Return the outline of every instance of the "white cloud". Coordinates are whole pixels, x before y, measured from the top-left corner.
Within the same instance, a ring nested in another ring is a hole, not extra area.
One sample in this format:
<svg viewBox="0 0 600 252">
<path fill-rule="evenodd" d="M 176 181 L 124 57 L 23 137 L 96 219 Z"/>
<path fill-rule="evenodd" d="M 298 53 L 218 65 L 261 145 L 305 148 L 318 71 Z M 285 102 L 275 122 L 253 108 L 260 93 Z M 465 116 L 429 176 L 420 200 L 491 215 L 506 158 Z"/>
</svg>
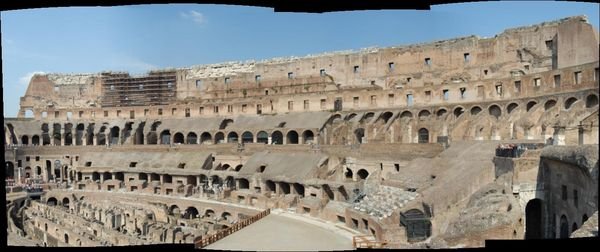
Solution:
<svg viewBox="0 0 600 252">
<path fill-rule="evenodd" d="M 39 74 L 41 75 L 45 74 L 45 72 L 39 71 L 35 71 L 33 72 L 27 73 L 26 75 L 20 78 L 19 79 L 19 84 L 26 86 L 28 85 L 31 79 L 35 74 Z"/>
<path fill-rule="evenodd" d="M 196 23 L 198 24 L 202 24 L 205 22 L 205 18 L 203 14 L 199 12 L 192 10 L 191 11 L 185 12 L 181 12 L 180 15 L 182 18 L 191 20 Z"/>
</svg>

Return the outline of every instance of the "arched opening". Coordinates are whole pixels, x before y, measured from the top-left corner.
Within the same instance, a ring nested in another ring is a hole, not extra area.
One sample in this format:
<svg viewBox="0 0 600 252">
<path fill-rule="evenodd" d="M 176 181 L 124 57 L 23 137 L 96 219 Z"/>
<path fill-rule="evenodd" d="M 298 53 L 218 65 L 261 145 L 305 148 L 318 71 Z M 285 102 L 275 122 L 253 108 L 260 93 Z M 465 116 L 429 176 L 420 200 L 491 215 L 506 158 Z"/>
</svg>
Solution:
<svg viewBox="0 0 600 252">
<path fill-rule="evenodd" d="M 525 218 L 526 222 L 525 229 L 525 239 L 538 239 L 542 238 L 542 203 L 540 199 L 532 199 L 527 203 L 525 211 Z"/>
<path fill-rule="evenodd" d="M 41 128 L 42 130 L 42 144 L 45 145 L 50 145 L 50 140 L 49 127 L 47 123 L 43 123 Z"/>
<path fill-rule="evenodd" d="M 171 135 L 169 130 L 163 130 L 160 134 L 161 144 L 170 144 Z"/>
<path fill-rule="evenodd" d="M 72 145 L 73 142 L 72 137 L 72 124 L 68 123 L 66 124 L 65 125 L 64 133 L 65 139 L 65 145 L 69 146 Z"/>
<path fill-rule="evenodd" d="M 237 143 L 238 141 L 238 134 L 235 132 L 230 132 L 229 134 L 228 132 L 227 138 L 227 142 L 230 143 Z"/>
<path fill-rule="evenodd" d="M 564 239 L 569 238 L 569 226 L 567 218 L 564 214 L 560 218 L 560 234 L 559 238 Z"/>
<path fill-rule="evenodd" d="M 472 114 L 470 115 L 475 115 L 479 114 L 482 110 L 479 106 L 475 106 L 473 108 L 472 106 L 470 113 Z"/>
<path fill-rule="evenodd" d="M 219 132 L 215 134 L 215 144 L 217 144 L 224 143 L 225 137 L 224 133 L 223 132 Z"/>
<path fill-rule="evenodd" d="M 57 206 L 57 202 L 58 202 L 56 198 L 54 197 L 50 197 L 47 201 L 47 205 L 52 206 Z"/>
<path fill-rule="evenodd" d="M 160 181 L 160 175 L 156 173 L 151 173 L 150 176 L 150 180 L 151 182 L 156 181 Z"/>
<path fill-rule="evenodd" d="M 38 135 L 34 135 L 32 138 L 32 145 L 36 146 L 40 144 L 39 136 Z"/>
<path fill-rule="evenodd" d="M 183 144 L 184 142 L 184 135 L 182 133 L 178 132 L 174 134 L 173 139 L 173 143 L 176 144 Z"/>
<path fill-rule="evenodd" d="M 420 241 L 427 239 L 431 234 L 431 223 L 429 217 L 419 209 L 412 209 L 400 214 L 400 223 L 405 226 L 406 230 L 407 239 L 409 242 Z"/>
<path fill-rule="evenodd" d="M 69 242 L 69 238 L 68 234 L 65 233 L 64 236 L 64 241 L 67 245 Z"/>
<path fill-rule="evenodd" d="M 303 185 L 298 183 L 293 183 L 293 187 L 296 192 L 296 193 L 302 197 L 304 196 L 305 189 Z"/>
<path fill-rule="evenodd" d="M 290 194 L 290 185 L 288 183 L 284 182 L 280 182 L 279 185 L 280 183 L 280 188 L 282 193 L 288 195 L 286 194 Z"/>
<path fill-rule="evenodd" d="M 100 179 L 100 173 L 96 172 L 93 172 L 92 175 L 92 181 L 99 181 Z"/>
<path fill-rule="evenodd" d="M 501 108 L 497 105 L 491 105 L 488 110 L 490 115 L 494 116 L 494 117 L 498 118 L 500 117 L 502 113 Z"/>
<path fill-rule="evenodd" d="M 418 143 L 429 143 L 429 133 L 427 129 L 425 128 L 420 128 L 418 132 Z"/>
<path fill-rule="evenodd" d="M 112 174 L 108 172 L 104 172 L 102 176 L 103 177 L 103 181 L 106 181 L 112 179 Z"/>
<path fill-rule="evenodd" d="M 207 132 L 203 132 L 200 137 L 200 143 L 203 144 L 211 144 L 212 142 L 212 138 L 211 134 Z"/>
<path fill-rule="evenodd" d="M 104 132 L 106 128 L 104 125 L 103 127 L 101 127 L 100 131 L 97 136 L 97 144 L 100 145 L 106 145 L 106 133 Z"/>
<path fill-rule="evenodd" d="M 199 212 L 195 207 L 189 206 L 185 211 L 183 218 L 188 219 L 198 218 L 199 216 Z"/>
<path fill-rule="evenodd" d="M 364 170 L 366 169 L 361 169 L 359 170 L 358 170 L 357 174 L 359 178 L 359 179 L 363 180 L 367 178 L 369 175 L 368 171 Z"/>
<path fill-rule="evenodd" d="M 138 180 L 143 181 L 148 181 L 148 175 L 145 173 L 139 173 L 138 176 Z M 166 181 L 165 182 L 166 184 Z"/>
<path fill-rule="evenodd" d="M 163 177 L 163 181 L 166 185 L 166 183 L 170 183 L 174 182 L 172 180 L 172 176 L 169 174 L 164 174 Z M 143 174 L 145 178 L 143 179 L 146 180 L 147 180 L 147 174 Z"/>
<path fill-rule="evenodd" d="M 445 109 L 439 109 L 436 114 L 438 117 L 441 117 L 447 113 L 447 110 Z"/>
<path fill-rule="evenodd" d="M 314 143 L 314 134 L 311 130 L 307 130 L 302 133 L 302 136 L 304 144 L 310 144 Z"/>
<path fill-rule="evenodd" d="M 427 110 L 421 110 L 418 115 L 419 119 L 422 120 L 427 119 L 430 115 L 431 113 Z"/>
<path fill-rule="evenodd" d="M 257 143 L 261 143 L 266 144 L 268 143 L 268 133 L 264 131 L 260 131 L 259 133 L 258 131 L 257 138 Z"/>
<path fill-rule="evenodd" d="M 591 94 L 587 96 L 586 101 L 586 108 L 589 108 L 597 106 L 599 103 L 598 96 L 594 94 Z"/>
<path fill-rule="evenodd" d="M 298 133 L 296 131 L 292 130 L 288 132 L 286 137 L 287 139 L 287 144 L 298 144 Z"/>
<path fill-rule="evenodd" d="M 94 134 L 94 129 L 95 125 L 94 123 L 90 123 L 89 125 L 88 123 L 86 138 L 86 144 L 90 146 L 94 145 L 93 144 Z"/>
<path fill-rule="evenodd" d="M 359 122 L 362 123 L 369 123 L 374 116 L 375 114 L 373 112 L 369 112 L 365 114 Z"/>
<path fill-rule="evenodd" d="M 197 136 L 194 132 L 190 132 L 189 134 L 188 132 L 186 139 L 187 139 L 186 143 L 189 144 L 197 144 L 198 142 Z"/>
<path fill-rule="evenodd" d="M 403 119 L 411 119 L 413 116 L 411 112 L 409 111 L 405 111 L 401 113 L 400 118 Z"/>
<path fill-rule="evenodd" d="M 14 178 L 14 164 L 11 162 L 5 162 L 5 173 L 7 178 Z"/>
<path fill-rule="evenodd" d="M 124 181 L 124 173 L 122 172 L 117 172 L 115 175 L 115 179 L 119 181 Z"/>
<path fill-rule="evenodd" d="M 588 218 L 587 214 L 583 214 L 582 219 L 582 223 L 581 221 L 582 225 L 588 220 Z"/>
<path fill-rule="evenodd" d="M 119 127 L 115 126 L 116 127 L 111 128 L 110 135 L 111 135 L 110 142 L 111 145 L 117 145 L 119 140 L 119 134 L 120 130 Z"/>
<path fill-rule="evenodd" d="M 267 190 L 265 191 L 269 191 L 274 192 L 276 191 L 276 187 L 274 182 L 270 180 L 267 180 L 265 184 L 266 184 Z"/>
<path fill-rule="evenodd" d="M 271 138 L 272 144 L 283 144 L 283 134 L 279 131 L 274 131 L 273 133 L 272 131 Z"/>
<path fill-rule="evenodd" d="M 179 207 L 177 205 L 173 205 L 169 207 L 169 214 L 177 217 L 181 215 Z"/>
<path fill-rule="evenodd" d="M 531 110 L 537 103 L 538 102 L 532 101 L 531 101 L 527 103 L 526 110 L 527 112 Z"/>
<path fill-rule="evenodd" d="M 464 111 L 465 110 L 461 107 L 456 107 L 453 112 L 453 113 L 456 118 L 460 117 L 460 115 L 462 115 Z"/>
<path fill-rule="evenodd" d="M 36 171 L 35 175 L 40 176 L 42 173 L 42 168 L 40 166 L 36 166 Z"/>
<path fill-rule="evenodd" d="M 575 222 L 572 224 L 572 227 L 571 232 L 572 232 L 576 231 L 578 227 L 576 223 Z"/>
<path fill-rule="evenodd" d="M 144 134 L 143 132 L 145 125 L 146 122 L 140 122 L 134 134 L 134 144 L 137 145 L 143 145 L 144 143 Z"/>
<path fill-rule="evenodd" d="M 347 168 L 346 169 L 346 170 L 344 174 L 345 178 L 350 179 L 354 178 L 353 177 L 353 173 L 351 169 Z"/>
<path fill-rule="evenodd" d="M 239 189 L 249 189 L 249 182 L 248 180 L 244 178 L 240 178 L 239 180 L 238 178 Z"/>
<path fill-rule="evenodd" d="M 232 217 L 232 215 L 228 212 L 223 212 L 221 215 L 222 219 L 228 221 L 230 221 Z"/>
<path fill-rule="evenodd" d="M 61 145 L 61 135 L 60 131 L 61 129 L 61 125 L 57 123 L 56 122 L 53 126 L 53 144 L 59 146 Z"/>
<path fill-rule="evenodd" d="M 547 111 L 554 107 L 555 106 L 557 102 L 554 100 L 549 100 L 544 104 L 544 108 L 546 112 Z"/>
<path fill-rule="evenodd" d="M 234 122 L 233 121 L 232 119 L 224 119 L 220 124 L 219 129 L 223 130 L 224 129 L 225 129 Z"/>
<path fill-rule="evenodd" d="M 330 185 L 324 184 L 322 186 L 323 190 L 325 193 L 325 194 L 329 200 L 334 200 L 334 194 L 330 187 L 328 186 Z"/>
<path fill-rule="evenodd" d="M 204 216 L 210 218 L 211 218 L 215 217 L 215 213 L 214 210 L 210 209 L 207 209 L 205 212 Z"/>
<path fill-rule="evenodd" d="M 214 175 L 210 177 L 212 181 L 212 184 L 215 185 L 215 184 L 220 185 L 222 184 L 222 181 L 220 177 L 216 175 Z"/>
<path fill-rule="evenodd" d="M 512 113 L 512 111 L 518 107 L 518 104 L 516 103 L 511 103 L 507 106 L 507 110 L 508 114 Z"/>
<path fill-rule="evenodd" d="M 244 165 L 240 164 L 236 166 L 234 170 L 237 172 L 239 172 L 243 166 Z"/>
<path fill-rule="evenodd" d="M 76 130 L 75 144 L 78 145 L 82 145 L 83 143 L 83 138 L 85 130 L 85 126 L 81 123 L 77 125 Z"/>
<path fill-rule="evenodd" d="M 340 121 L 342 118 L 340 114 L 335 114 L 331 116 L 328 120 L 326 124 L 332 124 Z"/>
<path fill-rule="evenodd" d="M 230 165 L 225 163 L 226 164 L 222 164 L 220 168 L 220 169 L 217 170 L 227 170 L 231 167 Z"/>
<path fill-rule="evenodd" d="M 27 167 L 24 169 L 25 177 L 28 178 L 32 177 L 32 171 L 31 167 Z"/>
<path fill-rule="evenodd" d="M 253 143 L 254 139 L 253 138 L 253 134 L 251 132 L 247 131 L 242 134 L 242 143 Z"/>
<path fill-rule="evenodd" d="M 146 137 L 147 141 L 147 144 L 158 144 L 158 137 L 156 133 L 157 132 L 152 131 L 148 133 Z"/>
<path fill-rule="evenodd" d="M 571 108 L 574 103 L 577 102 L 577 99 L 573 97 L 571 97 L 567 99 L 564 104 L 564 108 L 567 110 Z"/>
<path fill-rule="evenodd" d="M 355 138 L 356 136 L 356 141 L 359 143 L 363 143 L 364 137 L 364 130 L 363 128 L 359 128 L 354 131 Z"/>
<path fill-rule="evenodd" d="M 69 205 L 70 201 L 68 197 L 64 197 L 66 198 L 63 198 L 62 203 L 63 207 L 68 208 L 69 208 Z"/>
<path fill-rule="evenodd" d="M 356 113 L 352 113 L 350 114 L 347 116 L 346 116 L 345 120 L 348 121 L 349 121 L 356 117 L 357 115 Z"/>
<path fill-rule="evenodd" d="M 21 144 L 25 145 L 29 145 L 29 137 L 27 135 L 23 135 L 21 138 Z"/>
<path fill-rule="evenodd" d="M 380 117 L 380 120 L 383 120 L 384 124 L 387 124 L 389 120 L 393 115 L 393 113 L 388 111 L 388 112 L 383 113 Z"/>
</svg>

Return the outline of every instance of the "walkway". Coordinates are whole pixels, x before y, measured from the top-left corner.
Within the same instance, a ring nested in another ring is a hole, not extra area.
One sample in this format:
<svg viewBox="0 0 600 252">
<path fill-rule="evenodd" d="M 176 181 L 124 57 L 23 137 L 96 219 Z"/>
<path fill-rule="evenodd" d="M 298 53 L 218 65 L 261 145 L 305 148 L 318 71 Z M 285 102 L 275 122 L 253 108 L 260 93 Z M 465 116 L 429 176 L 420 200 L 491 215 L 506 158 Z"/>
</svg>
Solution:
<svg viewBox="0 0 600 252">
<path fill-rule="evenodd" d="M 355 234 L 340 228 L 333 224 L 298 215 L 286 213 L 278 213 L 274 211 L 270 215 L 247 227 L 229 236 L 206 247 L 206 249 L 233 250 L 260 251 L 312 251 L 343 250 L 353 250 L 351 237 Z"/>
</svg>

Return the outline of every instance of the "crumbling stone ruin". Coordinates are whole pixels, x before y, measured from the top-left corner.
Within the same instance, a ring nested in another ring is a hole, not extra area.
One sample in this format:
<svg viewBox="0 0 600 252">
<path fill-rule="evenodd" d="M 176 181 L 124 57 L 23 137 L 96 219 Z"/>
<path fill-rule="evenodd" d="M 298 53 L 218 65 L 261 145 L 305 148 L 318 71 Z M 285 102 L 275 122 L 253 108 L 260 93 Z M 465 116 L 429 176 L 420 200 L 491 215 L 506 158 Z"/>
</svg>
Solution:
<svg viewBox="0 0 600 252">
<path fill-rule="evenodd" d="M 483 246 L 485 239 L 565 238 L 578 235 L 597 235 L 597 223 L 585 222 L 598 211 L 598 85 L 599 81 L 598 34 L 582 15 L 531 26 L 508 29 L 492 38 L 481 38 L 474 36 L 401 47 L 378 48 L 249 62 L 234 62 L 155 71 L 139 77 L 116 71 L 93 74 L 50 74 L 33 76 L 25 95 L 21 97 L 19 117 L 4 120 L 9 240 L 46 246 L 110 246 L 167 243 L 193 243 L 195 238 L 210 235 L 267 209 L 280 209 L 329 221 L 372 237 L 381 246 L 392 248 L 470 247 Z M 35 184 L 44 188 L 43 192 L 31 190 Z"/>
</svg>

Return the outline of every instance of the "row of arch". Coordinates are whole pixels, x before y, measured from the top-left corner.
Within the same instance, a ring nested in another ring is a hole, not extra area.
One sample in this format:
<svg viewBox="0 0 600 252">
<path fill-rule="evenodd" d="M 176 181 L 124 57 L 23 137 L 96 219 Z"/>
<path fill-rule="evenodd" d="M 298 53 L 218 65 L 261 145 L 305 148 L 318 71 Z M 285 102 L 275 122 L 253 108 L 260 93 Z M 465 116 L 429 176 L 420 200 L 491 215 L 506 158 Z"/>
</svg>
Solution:
<svg viewBox="0 0 600 252">
<path fill-rule="evenodd" d="M 489 115 L 499 118 L 505 110 L 509 115 L 520 106 L 518 102 L 511 102 L 503 109 L 499 104 L 491 104 L 486 108 Z M 448 113 L 448 108 L 441 107 L 435 111 L 425 109 L 421 110 L 417 113 L 417 118 L 421 119 L 425 119 L 434 114 L 438 117 L 442 117 Z M 591 108 L 597 106 L 599 102 L 597 94 L 588 94 L 585 100 L 585 108 Z M 359 114 L 355 113 L 351 113 L 342 118 L 342 114 L 334 114 L 327 123 L 344 120 L 347 121 L 354 119 Z M 387 111 L 380 114 L 380 115 L 375 122 L 379 122 L 388 123 L 391 118 L 393 117 L 394 113 L 390 111 Z M 564 101 L 563 106 L 564 110 L 569 110 L 578 100 L 575 96 L 571 96 Z M 358 121 L 359 123 L 370 122 L 375 115 L 375 112 L 366 112 Z M 460 105 L 455 107 L 452 111 L 455 117 L 458 117 L 466 111 L 465 107 Z M 554 107 L 557 103 L 557 99 L 548 99 L 544 104 L 544 109 L 548 110 Z M 403 111 L 397 116 L 401 119 L 410 119 L 414 118 L 413 112 L 409 111 Z M 480 105 L 474 105 L 469 110 L 472 115 L 477 115 L 484 110 Z M 538 104 L 537 100 L 532 100 L 526 103 L 526 112 L 530 111 L 534 106 Z"/>
<path fill-rule="evenodd" d="M 160 144 L 171 144 L 171 139 L 173 144 L 208 144 L 231 143 L 258 143 L 269 144 L 269 138 L 271 138 L 271 144 L 300 144 L 300 136 L 302 136 L 302 144 L 308 144 L 316 141 L 315 136 L 312 130 L 304 130 L 301 135 L 295 130 L 290 130 L 286 133 L 285 138 L 282 132 L 277 129 L 270 134 L 265 131 L 260 131 L 255 134 L 249 131 L 245 131 L 240 135 L 234 131 L 229 132 L 226 134 L 223 132 L 218 132 L 213 135 L 208 132 L 204 132 L 199 136 L 194 132 L 190 132 L 186 135 L 180 132 L 174 133 L 172 137 L 170 130 L 164 130 L 159 134 Z M 156 132 L 151 132 L 147 134 L 147 144 L 158 144 Z"/>
</svg>

